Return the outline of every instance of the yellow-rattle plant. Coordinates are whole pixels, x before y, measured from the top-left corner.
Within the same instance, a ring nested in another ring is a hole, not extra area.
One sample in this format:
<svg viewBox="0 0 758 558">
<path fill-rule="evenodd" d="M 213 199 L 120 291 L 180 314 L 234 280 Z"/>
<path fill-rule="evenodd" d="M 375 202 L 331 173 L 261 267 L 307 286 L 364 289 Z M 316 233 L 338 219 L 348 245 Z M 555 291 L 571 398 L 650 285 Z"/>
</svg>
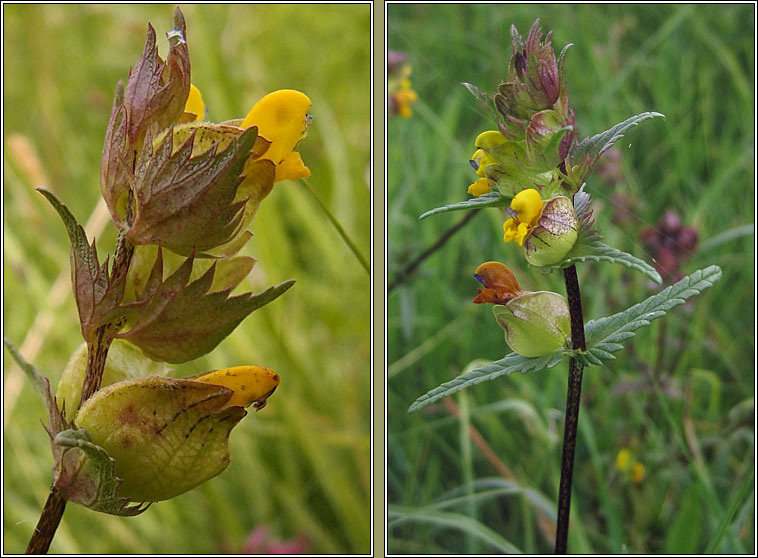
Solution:
<svg viewBox="0 0 758 558">
<path fill-rule="evenodd" d="M 166 363 L 183 363 L 212 351 L 248 314 L 279 297 L 295 283 L 289 279 L 258 293 L 230 294 L 251 270 L 255 260 L 237 253 L 253 235 L 247 230 L 258 207 L 277 182 L 311 176 L 295 147 L 307 134 L 311 101 L 306 94 L 292 90 L 274 91 L 256 102 L 244 118 L 220 123 L 207 122 L 202 94 L 192 83 L 186 25 L 181 10 L 176 9 L 166 60 L 158 55 L 155 30 L 149 25 L 144 49 L 125 82 L 118 84 L 102 153 L 100 189 L 118 233 L 117 251 L 103 261 L 70 210 L 47 189 L 39 189 L 60 216 L 70 237 L 72 282 L 84 344 L 73 353 L 53 397 L 49 382 L 5 342 L 46 401 L 54 463 L 53 485 L 27 552 L 46 553 L 68 500 L 111 515 L 136 515 L 151 503 L 171 498 L 222 472 L 230 462 L 229 432 L 247 413 L 246 406 L 260 411 L 281 381 L 278 373 L 262 365 L 245 365 L 206 372 L 187 378 L 175 378 Z"/>
</svg>

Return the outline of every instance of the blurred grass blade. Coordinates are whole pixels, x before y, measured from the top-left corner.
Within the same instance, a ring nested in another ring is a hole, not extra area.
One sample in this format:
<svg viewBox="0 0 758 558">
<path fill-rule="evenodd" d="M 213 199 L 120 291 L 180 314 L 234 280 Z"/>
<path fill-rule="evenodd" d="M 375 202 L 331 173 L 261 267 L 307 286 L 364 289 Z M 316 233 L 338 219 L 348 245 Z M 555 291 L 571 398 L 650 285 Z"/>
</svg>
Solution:
<svg viewBox="0 0 758 558">
<path fill-rule="evenodd" d="M 339 222 L 320 199 L 315 191 L 304 178 L 299 181 L 303 184 L 313 197 L 319 206 L 328 218 L 338 233 L 343 239 L 365 270 L 370 276 L 370 266 L 368 262 L 361 253 L 356 245 L 348 235 Z"/>
<path fill-rule="evenodd" d="M 418 508 L 390 505 L 387 510 L 389 519 L 388 528 L 407 522 L 419 522 L 430 523 L 440 527 L 451 527 L 465 532 L 491 545 L 501 553 L 514 554 L 520 554 L 521 550 L 491 529 L 479 522 L 465 515 L 426 508 Z"/>
<path fill-rule="evenodd" d="M 754 468 L 751 464 L 749 467 L 750 473 L 744 480 L 742 484 L 730 503 L 729 507 L 724 513 L 718 526 L 705 551 L 705 554 L 714 554 L 718 552 L 722 540 L 738 508 L 749 496 L 754 489 L 754 482 L 755 472 Z"/>
</svg>

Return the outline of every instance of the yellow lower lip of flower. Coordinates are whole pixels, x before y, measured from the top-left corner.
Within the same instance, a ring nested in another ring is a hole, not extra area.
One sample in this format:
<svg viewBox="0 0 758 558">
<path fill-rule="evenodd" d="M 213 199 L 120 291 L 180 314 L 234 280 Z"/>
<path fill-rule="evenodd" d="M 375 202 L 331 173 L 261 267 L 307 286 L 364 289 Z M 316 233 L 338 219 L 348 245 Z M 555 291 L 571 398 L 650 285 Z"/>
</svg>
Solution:
<svg viewBox="0 0 758 558">
<path fill-rule="evenodd" d="M 480 178 L 470 185 L 468 189 L 468 194 L 478 197 L 484 194 L 488 193 L 492 191 L 489 182 L 486 178 Z"/>
<path fill-rule="evenodd" d="M 284 157 L 276 167 L 275 182 L 279 182 L 285 180 L 296 180 L 302 178 L 306 178 L 311 176 L 310 170 L 305 166 L 299 153 L 294 151 L 293 151 L 286 154 Z"/>
</svg>

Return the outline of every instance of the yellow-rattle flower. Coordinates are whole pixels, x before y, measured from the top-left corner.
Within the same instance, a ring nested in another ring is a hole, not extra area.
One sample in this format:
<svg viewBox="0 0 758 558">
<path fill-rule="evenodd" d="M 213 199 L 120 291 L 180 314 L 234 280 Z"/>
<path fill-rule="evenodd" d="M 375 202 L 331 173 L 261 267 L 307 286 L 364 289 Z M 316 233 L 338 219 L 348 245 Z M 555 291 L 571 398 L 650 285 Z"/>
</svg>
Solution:
<svg viewBox="0 0 758 558">
<path fill-rule="evenodd" d="M 516 217 L 506 220 L 503 225 L 504 233 L 503 239 L 505 243 L 515 240 L 521 247 L 525 238 L 537 223 L 542 212 L 543 204 L 539 192 L 534 189 L 527 189 L 518 193 L 512 200 L 510 206 L 512 210 L 516 212 Z"/>
<path fill-rule="evenodd" d="M 297 143 L 305 137 L 310 120 L 307 112 L 311 105 L 310 99 L 303 93 L 293 90 L 279 90 L 266 95 L 254 105 L 241 124 L 242 128 L 257 126 L 260 135 L 272 142 L 262 158 L 271 160 L 276 166 L 276 182 L 310 177 L 310 170 L 303 164 L 300 154 L 294 150 Z"/>
<path fill-rule="evenodd" d="M 271 160 L 276 165 L 275 182 L 310 177 L 312 173 L 304 164 L 299 153 L 293 150 L 298 142 L 305 137 L 311 117 L 307 114 L 312 102 L 304 93 L 293 90 L 278 90 L 266 95 L 254 105 L 239 125 L 243 130 L 255 125 L 258 129 L 258 135 L 271 142 L 267 149 L 259 159 Z M 196 121 L 204 120 L 205 106 L 199 89 L 192 84 L 185 108 L 185 112 L 194 115 Z"/>
<path fill-rule="evenodd" d="M 475 142 L 476 150 L 471 157 L 471 163 L 480 178 L 470 185 L 468 189 L 468 194 L 478 197 L 492 191 L 492 187 L 489 180 L 486 177 L 485 170 L 488 165 L 498 162 L 487 153 L 489 150 L 505 143 L 508 140 L 498 131 L 492 131 L 485 131 L 478 136 Z"/>
</svg>

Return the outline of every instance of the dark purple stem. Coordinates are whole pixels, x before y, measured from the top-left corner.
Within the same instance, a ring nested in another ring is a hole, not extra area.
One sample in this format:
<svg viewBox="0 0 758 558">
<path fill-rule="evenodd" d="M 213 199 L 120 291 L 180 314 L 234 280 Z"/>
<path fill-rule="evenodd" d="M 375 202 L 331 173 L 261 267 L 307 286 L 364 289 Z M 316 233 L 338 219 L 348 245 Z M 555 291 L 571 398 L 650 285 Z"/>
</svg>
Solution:
<svg viewBox="0 0 758 558">
<path fill-rule="evenodd" d="M 561 468 L 561 477 L 559 489 L 555 551 L 556 554 L 566 554 L 574 460 L 581 392 L 581 386 L 583 370 L 583 364 L 575 358 L 570 359 L 564 435 Z M 564 275 L 571 320 L 571 336 L 573 348 L 585 351 L 586 347 L 580 291 L 575 266 L 564 269 Z"/>
</svg>

